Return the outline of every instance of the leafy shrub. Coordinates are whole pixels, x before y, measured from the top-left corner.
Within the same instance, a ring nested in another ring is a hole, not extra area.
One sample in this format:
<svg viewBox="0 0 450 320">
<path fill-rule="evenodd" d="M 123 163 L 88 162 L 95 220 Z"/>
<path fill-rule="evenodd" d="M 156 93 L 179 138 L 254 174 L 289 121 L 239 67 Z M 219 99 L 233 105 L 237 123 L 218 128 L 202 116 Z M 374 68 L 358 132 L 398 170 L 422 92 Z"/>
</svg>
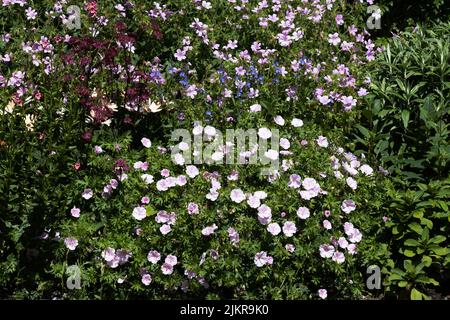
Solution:
<svg viewBox="0 0 450 320">
<path fill-rule="evenodd" d="M 371 93 L 367 98 L 369 108 L 363 110 L 361 118 L 356 126 L 358 142 L 369 151 L 369 155 L 379 160 L 392 173 L 400 179 L 417 180 L 446 178 L 449 171 L 449 104 L 450 84 L 448 80 L 450 73 L 450 58 L 449 23 L 441 23 L 430 29 L 420 29 L 404 32 L 393 38 L 386 44 L 384 50 L 373 63 Z"/>
<path fill-rule="evenodd" d="M 418 184 L 418 190 L 411 189 L 403 192 L 391 190 L 390 221 L 386 224 L 392 231 L 392 237 L 389 246 L 393 255 L 386 268 L 389 275 L 387 281 L 388 291 L 398 291 L 397 286 L 406 289 L 406 294 L 410 295 L 410 299 L 429 299 L 429 288 L 441 284 L 439 291 L 444 294 L 449 294 L 445 291 L 450 280 L 448 273 L 450 265 L 449 231 L 450 225 L 449 209 L 450 187 L 450 179 L 442 181 L 433 181 L 427 184 Z"/>
</svg>

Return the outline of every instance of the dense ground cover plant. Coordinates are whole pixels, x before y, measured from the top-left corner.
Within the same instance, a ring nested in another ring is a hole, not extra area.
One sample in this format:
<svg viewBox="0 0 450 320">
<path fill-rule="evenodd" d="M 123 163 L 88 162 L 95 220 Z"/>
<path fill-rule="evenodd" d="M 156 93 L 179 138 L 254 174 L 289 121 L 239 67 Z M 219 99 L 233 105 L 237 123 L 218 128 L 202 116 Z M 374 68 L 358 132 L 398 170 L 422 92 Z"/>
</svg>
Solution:
<svg viewBox="0 0 450 320">
<path fill-rule="evenodd" d="M 380 246 L 375 245 L 374 238 L 384 224 L 381 208 L 383 191 L 379 190 L 376 182 L 385 177 L 316 132 L 313 126 L 300 126 L 300 119 L 294 120 L 294 127 L 287 118 L 280 135 L 283 150 L 278 155 L 282 160 L 280 170 L 272 176 L 261 176 L 258 165 L 237 166 L 172 164 L 170 151 L 143 138 L 141 148 L 132 152 L 128 151 L 129 137 L 118 138 L 116 147 L 95 132 L 89 155 L 89 169 L 97 174 L 77 181 L 70 199 L 61 209 L 66 216 L 58 231 L 60 238 L 55 243 L 52 231 L 46 241 L 54 242 L 56 257 L 51 266 L 55 276 L 62 276 L 66 266 L 74 263 L 82 268 L 83 291 L 67 292 L 63 286 L 60 290 L 76 297 L 110 297 L 149 297 L 268 298 L 315 298 L 319 289 L 326 289 L 329 296 L 361 297 L 365 290 L 365 270 L 377 257 Z M 205 140 L 215 135 L 213 127 L 193 127 L 194 134 L 203 135 Z M 260 136 L 266 135 L 265 128 L 258 131 Z M 250 117 L 258 118 L 260 114 L 250 113 Z"/>
</svg>

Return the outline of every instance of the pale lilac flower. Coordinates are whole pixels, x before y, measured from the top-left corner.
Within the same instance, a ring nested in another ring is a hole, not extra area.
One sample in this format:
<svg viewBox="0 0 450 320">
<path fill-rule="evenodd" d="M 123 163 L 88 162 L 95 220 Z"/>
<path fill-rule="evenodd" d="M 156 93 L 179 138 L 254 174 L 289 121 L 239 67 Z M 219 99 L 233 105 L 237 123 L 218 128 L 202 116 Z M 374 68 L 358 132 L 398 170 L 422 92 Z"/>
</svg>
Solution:
<svg viewBox="0 0 450 320">
<path fill-rule="evenodd" d="M 154 177 L 152 175 L 148 174 L 143 174 L 142 173 L 141 178 L 144 182 L 146 184 L 150 184 L 154 182 Z"/>
<path fill-rule="evenodd" d="M 332 33 L 334 34 L 329 34 L 328 37 L 328 41 L 330 44 L 337 45 L 341 42 L 341 40 L 338 33 Z"/>
<path fill-rule="evenodd" d="M 362 97 L 367 95 L 368 93 L 366 89 L 364 88 L 360 88 L 357 93 L 358 93 L 358 96 Z"/>
<path fill-rule="evenodd" d="M 256 209 L 257 208 L 261 205 L 260 199 L 254 195 L 250 195 L 247 200 L 248 205 L 252 208 Z"/>
<path fill-rule="evenodd" d="M 207 236 L 208 236 L 214 233 L 217 228 L 218 228 L 216 224 L 211 225 L 213 226 L 208 226 L 206 227 L 201 231 L 202 235 Z"/>
<path fill-rule="evenodd" d="M 345 257 L 343 253 L 338 251 L 337 251 L 333 253 L 332 260 L 338 263 L 338 264 L 342 264 L 345 260 Z"/>
<path fill-rule="evenodd" d="M 182 154 L 178 153 L 174 155 L 173 154 L 173 159 L 174 163 L 176 163 L 178 165 L 183 165 L 185 164 L 185 160 Z"/>
<path fill-rule="evenodd" d="M 292 42 L 292 41 L 290 37 L 287 33 L 279 33 L 278 35 L 277 33 L 277 38 L 280 45 L 280 46 L 284 47 L 288 47 Z"/>
<path fill-rule="evenodd" d="M 272 135 L 272 133 L 270 129 L 266 128 L 260 128 L 258 131 L 258 136 L 262 139 L 266 140 L 270 138 Z"/>
<path fill-rule="evenodd" d="M 236 74 L 236 75 L 240 76 L 244 76 L 246 73 L 246 71 L 244 67 L 242 66 L 237 67 L 235 68 Z"/>
<path fill-rule="evenodd" d="M 268 232 L 275 236 L 279 234 L 281 232 L 281 228 L 279 224 L 277 223 L 271 223 L 267 226 L 267 230 L 270 231 Z"/>
<path fill-rule="evenodd" d="M 170 264 L 168 265 L 175 266 L 178 262 L 177 257 L 173 255 L 168 255 L 165 259 L 165 263 Z"/>
<path fill-rule="evenodd" d="M 94 152 L 97 154 L 101 154 L 103 151 L 102 147 L 97 145 L 95 146 L 94 147 Z"/>
<path fill-rule="evenodd" d="M 324 220 L 323 223 L 323 227 L 328 230 L 331 230 L 332 229 L 332 225 L 330 221 L 328 220 Z"/>
<path fill-rule="evenodd" d="M 197 94 L 197 87 L 194 85 L 189 85 L 185 92 L 186 96 L 192 99 L 194 99 Z"/>
<path fill-rule="evenodd" d="M 149 148 L 151 147 L 151 142 L 147 137 L 146 139 L 145 137 L 141 139 L 141 142 L 144 147 Z"/>
<path fill-rule="evenodd" d="M 158 251 L 154 250 L 150 250 L 152 251 L 149 251 L 147 256 L 147 260 L 153 264 L 155 264 L 161 259 L 161 255 Z"/>
<path fill-rule="evenodd" d="M 199 171 L 195 165 L 188 165 L 186 168 L 186 174 L 191 178 L 192 178 L 196 177 L 199 173 Z"/>
<path fill-rule="evenodd" d="M 358 101 L 351 96 L 344 96 L 341 98 L 341 102 L 343 103 L 345 111 L 346 109 L 347 111 L 352 109 L 352 107 L 356 106 L 356 102 Z"/>
<path fill-rule="evenodd" d="M 239 178 L 239 172 L 236 170 L 232 170 L 230 174 L 230 175 L 227 176 L 227 179 L 230 181 L 237 181 Z"/>
<path fill-rule="evenodd" d="M 295 189 L 300 188 L 301 184 L 301 179 L 300 175 L 296 174 L 291 174 L 289 180 L 288 187 L 294 188 Z"/>
<path fill-rule="evenodd" d="M 340 237 L 338 240 L 338 243 L 340 247 L 344 249 L 348 247 L 349 243 L 348 242 L 344 237 Z"/>
<path fill-rule="evenodd" d="M 285 247 L 285 248 L 289 253 L 293 253 L 295 251 L 295 247 L 294 245 L 289 243 L 290 244 L 286 244 Z"/>
<path fill-rule="evenodd" d="M 108 247 L 102 251 L 101 256 L 104 260 L 108 262 L 112 261 L 115 257 L 116 256 L 115 249 L 110 247 Z"/>
<path fill-rule="evenodd" d="M 285 236 L 290 237 L 294 235 L 297 231 L 297 229 L 294 222 L 290 221 L 286 221 L 283 225 L 283 227 L 282 229 Z"/>
<path fill-rule="evenodd" d="M 346 162 L 345 161 L 342 165 L 345 170 L 351 175 L 357 175 L 358 173 L 359 172 L 348 163 Z"/>
<path fill-rule="evenodd" d="M 272 264 L 273 262 L 273 258 L 267 255 L 267 252 L 263 251 L 256 253 L 255 257 L 254 258 L 254 262 L 257 267 L 262 267 L 268 264 Z"/>
<path fill-rule="evenodd" d="M 196 277 L 197 276 L 195 272 L 185 269 L 184 275 L 186 275 L 188 279 L 192 279 Z"/>
<path fill-rule="evenodd" d="M 232 244 L 236 245 L 240 241 L 239 237 L 239 233 L 233 228 L 231 227 L 227 230 L 229 238 L 232 243 Z"/>
<path fill-rule="evenodd" d="M 291 122 L 291 125 L 294 127 L 302 127 L 304 123 L 303 122 L 302 120 L 297 118 L 293 118 Z"/>
<path fill-rule="evenodd" d="M 328 147 L 328 142 L 327 138 L 323 136 L 319 136 L 316 140 L 317 144 L 321 147 L 326 148 Z"/>
<path fill-rule="evenodd" d="M 93 193 L 92 189 L 88 188 L 84 189 L 84 190 L 82 194 L 82 197 L 87 200 L 93 197 Z"/>
<path fill-rule="evenodd" d="M 210 191 L 206 196 L 207 199 L 212 201 L 216 201 L 219 195 L 219 193 L 214 189 L 210 189 Z"/>
<path fill-rule="evenodd" d="M 133 208 L 133 214 L 132 212 L 133 217 L 137 220 L 143 220 L 147 216 L 146 212 L 146 208 L 141 206 L 140 206 Z"/>
<path fill-rule="evenodd" d="M 319 247 L 320 256 L 323 258 L 331 258 L 333 255 L 335 251 L 335 250 L 334 246 L 325 244 L 324 244 Z"/>
<path fill-rule="evenodd" d="M 252 104 L 254 105 L 250 106 L 250 112 L 260 112 L 261 110 L 261 105 L 259 104 Z"/>
<path fill-rule="evenodd" d="M 282 116 L 278 115 L 274 118 L 274 122 L 280 126 L 284 126 L 285 125 L 285 121 Z"/>
<path fill-rule="evenodd" d="M 357 189 L 357 181 L 351 177 L 348 177 L 346 180 L 347 185 L 352 189 L 355 190 Z"/>
<path fill-rule="evenodd" d="M 280 146 L 284 149 L 286 150 L 290 148 L 290 144 L 289 140 L 285 138 L 281 138 L 280 141 Z"/>
<path fill-rule="evenodd" d="M 352 255 L 356 254 L 357 253 L 357 249 L 356 251 L 357 247 L 356 244 L 352 244 L 354 243 L 350 244 L 349 244 L 347 248 L 348 253 Z"/>
<path fill-rule="evenodd" d="M 209 125 L 204 128 L 204 133 L 208 136 L 213 137 L 215 136 L 217 132 L 215 128 L 211 126 L 210 127 Z"/>
<path fill-rule="evenodd" d="M 244 192 L 240 189 L 233 189 L 230 194 L 230 197 L 232 201 L 236 203 L 240 203 L 246 199 Z"/>
<path fill-rule="evenodd" d="M 180 150 L 185 151 L 189 149 L 190 148 L 189 144 L 183 141 L 181 142 L 180 142 L 178 146 Z"/>
<path fill-rule="evenodd" d="M 344 200 L 341 206 L 342 211 L 343 211 L 348 214 L 356 209 L 356 205 L 353 200 L 349 200 Z"/>
<path fill-rule="evenodd" d="M 279 154 L 276 150 L 270 149 L 264 153 L 265 157 L 266 157 L 271 160 L 275 160 L 278 159 L 279 155 Z"/>
<path fill-rule="evenodd" d="M 161 270 L 164 275 L 169 275 L 173 273 L 173 266 L 167 263 L 165 263 L 161 266 Z"/>
<path fill-rule="evenodd" d="M 336 14 L 335 20 L 337 25 L 341 25 L 345 23 L 344 22 L 343 15 L 342 14 L 338 14 L 337 16 Z"/>
<path fill-rule="evenodd" d="M 25 10 L 27 20 L 35 20 L 37 16 L 37 12 L 33 8 L 29 7 Z"/>
<path fill-rule="evenodd" d="M 271 212 L 271 208 L 264 204 L 258 208 L 258 219 L 260 223 L 264 225 L 268 224 L 271 220 L 272 216 Z"/>
<path fill-rule="evenodd" d="M 344 225 L 344 230 L 347 235 L 352 232 L 353 228 L 354 230 L 354 226 L 353 224 L 349 222 L 345 222 Z"/>
<path fill-rule="evenodd" d="M 306 219 L 310 217 L 310 210 L 308 208 L 304 207 L 299 207 L 297 211 L 297 216 L 302 219 Z"/>
<path fill-rule="evenodd" d="M 254 194 L 254 196 L 262 200 L 263 198 L 264 200 L 267 196 L 267 193 L 263 191 L 256 191 Z"/>
<path fill-rule="evenodd" d="M 168 182 L 166 179 L 162 179 L 160 180 L 156 183 L 156 187 L 158 191 L 164 191 L 168 190 L 169 187 Z"/>
<path fill-rule="evenodd" d="M 370 166 L 365 164 L 366 165 L 363 165 L 358 169 L 367 176 L 371 176 L 373 174 L 373 170 Z"/>
<path fill-rule="evenodd" d="M 171 226 L 168 224 L 163 224 L 159 229 L 161 233 L 162 234 L 164 235 L 168 234 L 171 230 Z"/>
<path fill-rule="evenodd" d="M 197 214 L 199 213 L 199 207 L 196 203 L 190 202 L 187 207 L 188 211 L 189 216 L 190 215 Z"/>
<path fill-rule="evenodd" d="M 193 135 L 199 135 L 203 133 L 203 126 L 202 126 L 198 124 L 194 126 L 193 131 Z"/>
<path fill-rule="evenodd" d="M 142 276 L 141 281 L 144 285 L 148 286 L 152 282 L 152 278 L 150 274 L 146 273 L 143 275 Z"/>
<path fill-rule="evenodd" d="M 350 241 L 350 242 L 355 243 L 360 242 L 362 239 L 362 233 L 357 228 L 353 228 L 347 232 L 346 233 Z"/>
<path fill-rule="evenodd" d="M 325 96 L 319 96 L 319 101 L 322 105 L 326 105 L 330 103 L 330 101 L 331 101 L 327 95 L 323 95 Z"/>
<path fill-rule="evenodd" d="M 322 299 L 326 299 L 327 297 L 327 290 L 325 289 L 319 289 L 318 292 L 319 297 Z"/>
<path fill-rule="evenodd" d="M 177 49 L 176 53 L 174 55 L 175 58 L 179 61 L 185 60 L 186 58 L 186 51 L 181 49 Z"/>
<path fill-rule="evenodd" d="M 115 259 L 114 257 L 113 261 L 118 261 L 116 262 L 120 265 L 124 264 L 128 261 L 131 256 L 131 252 L 124 250 L 118 250 L 117 249 Z"/>
<path fill-rule="evenodd" d="M 80 209 L 75 207 L 75 206 L 71 209 L 70 213 L 71 211 L 71 216 L 77 218 L 81 217 L 80 216 Z"/>
<path fill-rule="evenodd" d="M 313 178 L 305 178 L 302 183 L 303 186 L 305 190 L 315 190 L 320 189 L 320 187 L 316 180 Z"/>
<path fill-rule="evenodd" d="M 64 243 L 67 248 L 72 251 L 75 250 L 78 245 L 78 240 L 72 237 L 67 237 L 69 238 L 65 238 Z"/>
</svg>

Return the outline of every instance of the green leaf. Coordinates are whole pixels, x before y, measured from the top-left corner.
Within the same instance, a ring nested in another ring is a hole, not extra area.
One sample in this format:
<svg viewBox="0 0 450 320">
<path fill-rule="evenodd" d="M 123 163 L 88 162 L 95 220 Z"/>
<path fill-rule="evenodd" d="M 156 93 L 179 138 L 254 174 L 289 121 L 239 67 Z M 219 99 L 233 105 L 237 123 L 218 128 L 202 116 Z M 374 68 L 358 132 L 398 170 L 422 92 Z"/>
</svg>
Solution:
<svg viewBox="0 0 450 320">
<path fill-rule="evenodd" d="M 410 117 L 410 112 L 407 110 L 403 110 L 401 114 L 401 116 L 404 128 L 406 129 L 408 126 L 409 121 Z"/>
<path fill-rule="evenodd" d="M 411 223 L 407 226 L 409 226 L 409 228 L 419 234 L 419 235 L 422 234 L 423 230 L 423 228 L 417 223 Z"/>
<path fill-rule="evenodd" d="M 446 239 L 446 237 L 442 235 L 439 235 L 434 237 L 429 241 L 434 244 L 438 244 L 444 242 Z"/>
<path fill-rule="evenodd" d="M 411 250 L 407 249 L 403 251 L 403 254 L 408 257 L 413 257 L 417 254 Z"/>
<path fill-rule="evenodd" d="M 370 131 L 366 128 L 359 124 L 357 124 L 356 127 L 364 136 L 365 137 L 369 139 L 370 137 Z"/>
<path fill-rule="evenodd" d="M 450 251 L 450 249 L 448 248 L 439 247 L 437 248 L 433 248 L 432 251 L 436 254 L 440 256 L 444 256 L 447 255 Z"/>
<path fill-rule="evenodd" d="M 425 218 L 421 218 L 420 220 L 422 225 L 424 225 L 428 227 L 430 229 L 434 228 L 433 227 L 433 222 L 430 220 Z"/>
<path fill-rule="evenodd" d="M 432 263 L 432 258 L 428 256 L 423 256 L 422 259 L 422 263 L 427 267 L 429 267 Z"/>
<path fill-rule="evenodd" d="M 416 289 L 414 287 L 411 292 L 411 296 L 410 294 L 411 300 L 422 300 L 422 293 Z"/>
<path fill-rule="evenodd" d="M 404 245 L 409 246 L 420 246 L 420 244 L 417 240 L 413 239 L 407 239 L 406 241 L 405 239 Z"/>
</svg>

